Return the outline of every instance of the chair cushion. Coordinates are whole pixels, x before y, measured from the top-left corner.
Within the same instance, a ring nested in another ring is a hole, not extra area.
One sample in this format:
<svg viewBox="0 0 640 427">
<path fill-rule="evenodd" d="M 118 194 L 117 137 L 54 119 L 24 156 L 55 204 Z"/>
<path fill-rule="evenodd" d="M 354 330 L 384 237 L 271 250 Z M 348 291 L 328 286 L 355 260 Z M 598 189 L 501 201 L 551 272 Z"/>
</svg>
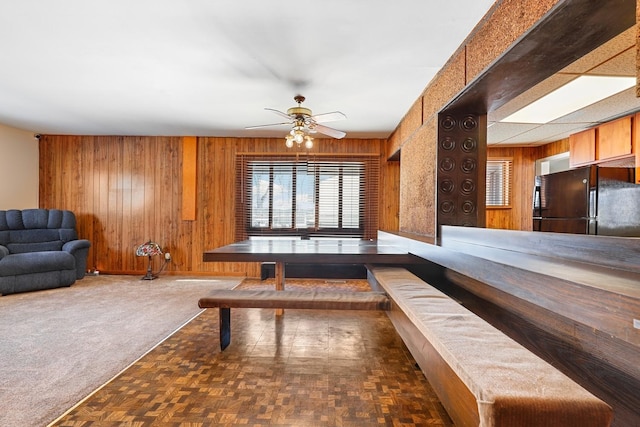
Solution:
<svg viewBox="0 0 640 427">
<path fill-rule="evenodd" d="M 6 256 L 0 260 L 0 276 L 8 276 L 37 273 L 62 270 L 75 270 L 75 260 L 74 256 L 66 252 L 60 251 L 47 251 L 45 252 L 35 252 L 15 254 L 11 254 Z"/>
<path fill-rule="evenodd" d="M 23 243 L 11 243 L 7 244 L 7 247 L 12 254 L 16 254 L 33 252 L 54 251 L 62 251 L 63 242 L 59 240 L 45 242 Z"/>
</svg>

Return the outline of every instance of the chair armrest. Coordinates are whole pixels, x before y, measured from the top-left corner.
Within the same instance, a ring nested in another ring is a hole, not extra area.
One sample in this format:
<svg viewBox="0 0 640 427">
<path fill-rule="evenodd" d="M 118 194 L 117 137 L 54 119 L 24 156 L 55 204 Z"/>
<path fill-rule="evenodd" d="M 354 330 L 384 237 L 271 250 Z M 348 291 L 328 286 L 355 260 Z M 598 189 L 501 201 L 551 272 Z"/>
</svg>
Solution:
<svg viewBox="0 0 640 427">
<path fill-rule="evenodd" d="M 81 239 L 77 240 L 75 240 L 69 241 L 64 244 L 62 248 L 62 250 L 68 252 L 72 254 L 77 251 L 79 250 L 86 249 L 90 248 L 91 245 L 89 240 Z"/>
<path fill-rule="evenodd" d="M 9 255 L 10 251 L 9 253 L 9 249 L 2 245 L 0 245 L 0 259 L 4 258 L 5 256 Z"/>
<path fill-rule="evenodd" d="M 76 260 L 76 278 L 81 279 L 85 276 L 88 253 L 91 244 L 89 240 L 81 239 L 77 240 L 74 240 L 67 242 L 63 245 L 62 250 L 67 252 L 74 256 Z"/>
</svg>

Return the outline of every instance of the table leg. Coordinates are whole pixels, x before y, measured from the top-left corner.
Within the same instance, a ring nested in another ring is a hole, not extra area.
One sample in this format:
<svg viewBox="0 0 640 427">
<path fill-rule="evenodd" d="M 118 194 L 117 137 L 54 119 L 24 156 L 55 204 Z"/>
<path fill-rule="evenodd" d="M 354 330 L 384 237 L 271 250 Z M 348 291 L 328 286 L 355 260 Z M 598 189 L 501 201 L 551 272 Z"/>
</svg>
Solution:
<svg viewBox="0 0 640 427">
<path fill-rule="evenodd" d="M 275 261 L 275 289 L 278 291 L 283 291 L 285 284 L 285 273 L 284 262 L 280 261 Z M 276 309 L 276 315 L 281 315 L 284 313 L 284 309 L 278 308 L 280 309 Z"/>
<path fill-rule="evenodd" d="M 230 317 L 230 308 L 226 307 L 219 307 L 219 332 L 221 352 L 227 348 L 230 343 L 231 334 Z"/>
</svg>

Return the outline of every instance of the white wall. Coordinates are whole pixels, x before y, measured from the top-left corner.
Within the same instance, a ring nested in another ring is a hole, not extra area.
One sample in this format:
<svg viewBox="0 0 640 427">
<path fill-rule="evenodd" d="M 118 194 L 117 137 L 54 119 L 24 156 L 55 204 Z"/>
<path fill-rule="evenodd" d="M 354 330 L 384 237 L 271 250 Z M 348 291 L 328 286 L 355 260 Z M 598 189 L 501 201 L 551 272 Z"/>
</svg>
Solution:
<svg viewBox="0 0 640 427">
<path fill-rule="evenodd" d="M 37 208 L 39 200 L 39 149 L 38 142 L 34 137 L 34 132 L 26 131 L 0 124 L 0 210 Z"/>
</svg>

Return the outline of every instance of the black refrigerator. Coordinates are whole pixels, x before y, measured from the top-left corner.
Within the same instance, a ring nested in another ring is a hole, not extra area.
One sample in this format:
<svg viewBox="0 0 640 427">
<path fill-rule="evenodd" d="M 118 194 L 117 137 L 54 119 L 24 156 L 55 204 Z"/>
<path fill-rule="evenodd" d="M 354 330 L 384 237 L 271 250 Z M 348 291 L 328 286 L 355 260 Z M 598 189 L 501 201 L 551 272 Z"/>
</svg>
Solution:
<svg viewBox="0 0 640 427">
<path fill-rule="evenodd" d="M 533 198 L 533 230 L 536 231 L 633 237 L 640 237 L 640 185 L 635 184 L 635 168 L 613 168 L 589 166 L 546 175 L 536 176 Z"/>
</svg>

